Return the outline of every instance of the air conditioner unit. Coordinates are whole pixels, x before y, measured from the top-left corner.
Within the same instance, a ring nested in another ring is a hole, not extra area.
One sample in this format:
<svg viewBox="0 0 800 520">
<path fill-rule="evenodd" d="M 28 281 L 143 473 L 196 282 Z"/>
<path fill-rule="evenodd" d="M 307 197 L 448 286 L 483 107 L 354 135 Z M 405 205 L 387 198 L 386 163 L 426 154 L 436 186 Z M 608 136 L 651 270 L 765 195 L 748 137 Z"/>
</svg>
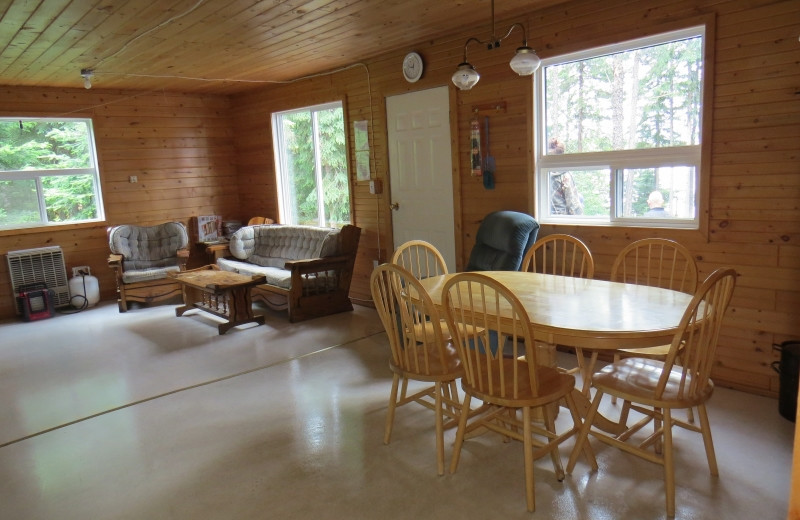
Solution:
<svg viewBox="0 0 800 520">
<path fill-rule="evenodd" d="M 21 286 L 37 283 L 45 283 L 48 288 L 54 292 L 54 307 L 64 307 L 70 305 L 70 293 L 63 255 L 60 245 L 47 247 L 7 252 L 7 256 L 9 268 L 9 273 L 12 285 L 12 294 L 16 297 Z M 18 314 L 21 309 L 17 308 Z"/>
</svg>

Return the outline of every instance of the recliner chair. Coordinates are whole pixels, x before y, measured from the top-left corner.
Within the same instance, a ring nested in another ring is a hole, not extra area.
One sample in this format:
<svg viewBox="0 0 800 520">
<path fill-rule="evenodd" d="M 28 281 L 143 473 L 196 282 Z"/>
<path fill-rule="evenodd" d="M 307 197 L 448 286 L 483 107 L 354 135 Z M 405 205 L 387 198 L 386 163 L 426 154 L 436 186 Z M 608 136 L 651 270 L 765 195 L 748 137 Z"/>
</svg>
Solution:
<svg viewBox="0 0 800 520">
<path fill-rule="evenodd" d="M 471 252 L 466 271 L 495 271 L 499 270 L 514 271 L 519 270 L 524 256 L 536 240 L 540 224 L 530 215 L 513 211 L 504 210 L 491 213 L 486 216 L 480 226 L 476 235 L 476 242 Z"/>
</svg>

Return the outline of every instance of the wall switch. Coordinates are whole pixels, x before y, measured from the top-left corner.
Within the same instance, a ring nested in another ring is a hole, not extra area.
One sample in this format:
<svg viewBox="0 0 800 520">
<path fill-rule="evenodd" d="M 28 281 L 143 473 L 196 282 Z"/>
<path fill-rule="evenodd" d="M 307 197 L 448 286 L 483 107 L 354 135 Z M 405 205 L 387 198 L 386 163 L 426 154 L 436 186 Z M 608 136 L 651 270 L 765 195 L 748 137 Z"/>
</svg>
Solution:
<svg viewBox="0 0 800 520">
<path fill-rule="evenodd" d="M 138 181 L 138 177 L 134 175 L 131 175 L 129 178 L 129 182 L 132 183 L 137 183 Z"/>
<path fill-rule="evenodd" d="M 377 268 L 379 265 L 378 260 L 373 260 L 373 268 Z"/>
</svg>

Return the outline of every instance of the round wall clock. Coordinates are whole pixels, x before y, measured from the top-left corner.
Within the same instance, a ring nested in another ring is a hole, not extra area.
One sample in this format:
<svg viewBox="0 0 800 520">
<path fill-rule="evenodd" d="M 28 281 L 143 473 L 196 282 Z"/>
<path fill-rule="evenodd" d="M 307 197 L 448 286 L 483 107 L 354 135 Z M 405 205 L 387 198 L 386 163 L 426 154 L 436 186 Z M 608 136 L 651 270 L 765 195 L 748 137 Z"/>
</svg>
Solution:
<svg viewBox="0 0 800 520">
<path fill-rule="evenodd" d="M 423 62 L 421 56 L 415 52 L 410 52 L 405 57 L 403 61 L 403 66 L 402 68 L 405 79 L 409 82 L 413 83 L 420 79 L 423 72 Z"/>
</svg>

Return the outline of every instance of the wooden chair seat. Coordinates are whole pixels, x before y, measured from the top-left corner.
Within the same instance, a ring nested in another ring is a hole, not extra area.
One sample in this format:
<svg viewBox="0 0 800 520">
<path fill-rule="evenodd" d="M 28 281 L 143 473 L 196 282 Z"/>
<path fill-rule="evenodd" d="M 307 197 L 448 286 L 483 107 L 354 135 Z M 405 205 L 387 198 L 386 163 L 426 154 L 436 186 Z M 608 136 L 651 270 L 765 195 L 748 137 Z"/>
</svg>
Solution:
<svg viewBox="0 0 800 520">
<path fill-rule="evenodd" d="M 713 381 L 705 385 L 703 391 L 696 394 L 686 394 L 683 390 L 683 386 L 691 387 L 695 384 L 691 373 L 684 374 L 680 367 L 673 367 L 668 373 L 663 388 L 658 388 L 665 373 L 663 361 L 634 357 L 629 357 L 609 365 L 594 374 L 592 386 L 606 393 L 630 401 L 658 408 L 684 409 L 694 407 L 708 400 L 713 392 Z"/>
</svg>

